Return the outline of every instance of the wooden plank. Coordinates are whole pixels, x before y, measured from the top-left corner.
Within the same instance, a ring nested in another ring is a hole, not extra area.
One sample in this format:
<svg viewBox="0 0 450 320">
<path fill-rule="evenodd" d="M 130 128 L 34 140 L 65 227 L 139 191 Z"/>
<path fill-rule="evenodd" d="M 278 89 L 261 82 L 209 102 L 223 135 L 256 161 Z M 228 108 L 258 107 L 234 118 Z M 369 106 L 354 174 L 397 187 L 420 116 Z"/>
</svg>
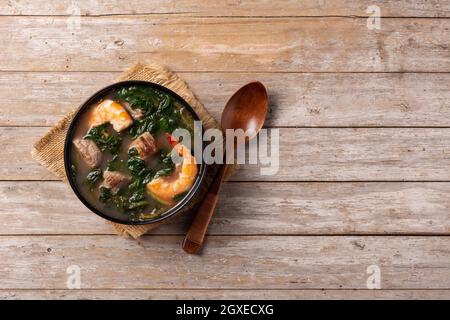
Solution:
<svg viewBox="0 0 450 320">
<path fill-rule="evenodd" d="M 403 300 L 420 299 L 445 300 L 450 298 L 450 290 L 266 290 L 223 290 L 219 289 L 209 290 L 85 290 L 81 289 L 79 290 L 0 290 L 0 300 L 55 299 L 104 300 L 115 299 L 132 300 L 146 300 L 175 299 L 179 300 L 206 299 L 217 299 L 246 300 L 269 299 L 274 300 L 297 299 L 305 300 L 312 299 L 362 299 L 367 300 L 396 299 Z"/>
<path fill-rule="evenodd" d="M 172 236 L 158 236 L 144 237 L 137 242 L 114 236 L 25 236 L 15 237 L 7 236 L 0 243 L 0 274 L 0 289 L 66 289 L 67 267 L 76 265 L 80 267 L 81 289 L 134 289 L 207 288 L 238 289 L 366 289 L 367 266 L 376 265 L 381 269 L 381 289 L 450 289 L 450 237 L 389 237 L 257 236 L 209 236 L 202 255 L 198 256 L 183 254 L 180 247 L 182 237 Z"/>
<path fill-rule="evenodd" d="M 229 73 L 180 73 L 212 114 L 218 119 L 227 100 L 242 85 L 256 79 L 262 82 L 268 87 L 271 103 L 271 110 L 266 121 L 266 126 L 304 126 L 311 127 L 331 126 L 335 127 L 356 126 L 448 126 L 450 117 L 450 92 L 447 87 L 450 82 L 450 74 L 438 73 L 431 74 L 385 73 L 377 74 L 345 73 L 341 74 Z M 67 112 L 80 104 L 96 91 L 113 82 L 119 76 L 119 72 L 91 72 L 87 73 L 69 72 L 0 72 L 0 94 L 3 98 L 3 104 L 15 108 L 4 108 L 0 115 L 0 125 L 9 126 L 46 126 L 53 125 Z"/>
<path fill-rule="evenodd" d="M 232 179 L 236 181 L 450 181 L 450 160 L 448 146 L 450 142 L 450 128 L 363 128 L 355 129 L 339 128 L 280 128 L 279 132 L 280 138 L 280 158 L 279 171 L 274 175 L 262 175 L 258 165 L 245 165 Z M 31 158 L 30 151 L 34 142 L 49 129 L 44 127 L 1 127 L 0 136 L 4 142 L 4 152 L 0 154 L 0 180 L 30 180 L 55 179 L 49 172 Z"/>
<path fill-rule="evenodd" d="M 72 0 L 57 0 L 43 1 L 23 0 L 19 1 L 11 0 L 0 3 L 0 11 L 2 15 L 68 15 L 72 14 L 91 15 L 134 14 L 178 14 L 206 16 L 335 16 L 346 15 L 368 16 L 367 8 L 375 3 L 371 1 L 332 0 L 322 1 L 310 0 L 298 1 L 293 0 L 285 1 L 270 1 L 252 0 L 236 1 L 164 0 L 143 1 L 139 0 L 122 1 L 104 0 L 100 1 L 84 0 L 78 1 L 76 6 Z M 390 0 L 375 4 L 380 6 L 382 17 L 395 16 L 444 17 L 450 17 L 450 9 L 448 4 L 423 0 L 410 1 L 404 0 L 398 1 Z"/>
<path fill-rule="evenodd" d="M 54 175 L 47 170 L 34 160 L 31 158 L 31 151 L 35 142 L 49 130 L 49 128 L 22 128 L 14 127 L 12 128 L 0 128 L 0 138 L 7 143 L 3 144 L 4 152 L 0 153 L 0 176 L 2 180 L 19 180 L 40 179 L 44 180 L 49 179 L 55 179 Z"/>
<path fill-rule="evenodd" d="M 0 33 L 6 35 L 0 39 L 0 71 L 120 71 L 137 61 L 152 61 L 166 64 L 176 71 L 212 71 L 353 72 L 404 72 L 408 71 L 429 72 L 450 72 L 450 66 L 450 19 L 384 19 L 381 30 L 368 30 L 365 19 L 355 18 L 332 18 L 322 19 L 300 18 L 211 18 L 177 17 L 169 19 L 164 16 L 109 16 L 100 18 L 86 17 L 80 19 L 80 29 L 73 25 L 73 19 L 65 17 L 1 17 L 0 22 Z"/>
<path fill-rule="evenodd" d="M 448 213 L 450 205 L 450 183 L 229 183 L 223 187 L 218 208 L 208 231 L 210 235 L 271 234 L 289 235 L 298 234 L 303 235 L 326 234 L 330 235 L 349 234 L 450 234 L 450 218 Z M 3 221 L 0 225 L 0 234 L 115 234 L 110 225 L 84 207 L 72 192 L 67 184 L 60 182 L 0 182 L 1 216 Z M 169 224 L 152 231 L 152 234 L 165 234 L 180 235 L 185 234 L 193 215 L 182 215 Z"/>
</svg>

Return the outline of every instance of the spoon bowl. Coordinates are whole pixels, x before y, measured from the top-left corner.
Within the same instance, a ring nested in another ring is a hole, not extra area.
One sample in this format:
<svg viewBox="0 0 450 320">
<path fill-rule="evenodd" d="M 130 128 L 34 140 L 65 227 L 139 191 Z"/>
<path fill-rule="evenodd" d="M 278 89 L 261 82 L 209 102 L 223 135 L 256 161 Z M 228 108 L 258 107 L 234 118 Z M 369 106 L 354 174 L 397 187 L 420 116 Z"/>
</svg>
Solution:
<svg viewBox="0 0 450 320">
<path fill-rule="evenodd" d="M 223 130 L 230 129 L 236 130 L 241 129 L 248 133 L 245 139 L 250 139 L 254 138 L 263 126 L 268 109 L 268 97 L 267 92 L 263 84 L 259 82 L 251 82 L 238 90 L 228 101 L 223 111 L 221 119 L 221 126 Z"/>
</svg>

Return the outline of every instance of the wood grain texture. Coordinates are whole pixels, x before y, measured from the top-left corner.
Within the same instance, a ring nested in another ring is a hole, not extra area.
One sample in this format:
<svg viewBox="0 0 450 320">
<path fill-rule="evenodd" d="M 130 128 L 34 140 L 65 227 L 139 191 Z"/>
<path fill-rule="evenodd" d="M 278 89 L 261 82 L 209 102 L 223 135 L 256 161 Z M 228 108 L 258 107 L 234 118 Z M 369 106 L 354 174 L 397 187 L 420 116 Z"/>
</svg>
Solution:
<svg viewBox="0 0 450 320">
<path fill-rule="evenodd" d="M 212 16 L 331 16 L 348 15 L 367 16 L 367 8 L 375 3 L 369 0 L 358 1 L 344 0 L 329 0 L 325 1 L 309 0 L 298 1 L 294 0 L 275 1 L 259 0 L 204 1 L 198 0 L 157 0 L 149 1 L 133 0 L 127 1 L 99 0 L 85 0 L 77 1 L 76 7 L 71 0 L 51 0 L 47 1 L 41 0 L 36 1 L 30 0 L 10 0 L 0 2 L 0 14 L 5 15 L 69 15 L 73 14 L 88 15 L 134 14 L 166 14 Z M 445 1 L 430 1 L 422 0 L 410 1 L 404 0 L 398 1 L 391 0 L 376 3 L 380 8 L 383 17 L 393 16 L 450 17 L 450 7 Z"/>
<path fill-rule="evenodd" d="M 213 235 L 245 235 L 271 234 L 275 235 L 358 234 L 450 234 L 450 183 L 228 183 L 222 188 L 218 207 L 207 233 Z M 64 182 L 0 182 L 1 215 L 0 234 L 115 234 L 110 225 L 83 206 Z M 182 235 L 187 231 L 193 215 L 182 215 L 173 222 L 156 229 L 151 234 Z"/>
<path fill-rule="evenodd" d="M 274 175 L 261 175 L 261 166 L 253 165 L 246 165 L 232 180 L 247 181 L 415 181 L 448 181 L 450 177 L 448 169 L 450 162 L 448 146 L 450 142 L 450 129 L 444 128 L 431 128 L 409 129 L 387 128 L 379 129 L 375 128 L 345 129 L 326 128 L 320 129 L 279 129 L 280 153 L 279 171 Z"/>
<path fill-rule="evenodd" d="M 280 140 L 280 160 L 278 172 L 274 175 L 262 175 L 258 165 L 245 165 L 231 178 L 235 181 L 431 181 L 450 181 L 450 175 L 450 148 L 450 128 L 361 128 L 357 129 L 341 128 L 280 128 L 279 132 Z M 1 127 L 0 136 L 4 142 L 4 152 L 0 154 L 0 180 L 30 180 L 55 179 L 48 171 L 31 158 L 30 150 L 34 142 L 49 129 L 44 127 Z"/>
<path fill-rule="evenodd" d="M 303 18 L 210 18 L 147 16 L 116 16 L 99 18 L 85 17 L 80 19 L 80 27 L 67 17 L 0 17 L 0 34 L 7 35 L 0 38 L 0 71 L 120 71 L 137 61 L 156 61 L 169 65 L 175 71 L 193 71 L 330 72 L 404 72 L 408 71 L 429 72 L 450 72 L 450 19 L 384 19 L 381 30 L 368 30 L 365 19 L 353 18 L 333 18 L 325 19 Z"/>
<path fill-rule="evenodd" d="M 163 289 L 175 288 L 268 289 L 366 289 L 367 267 L 374 264 L 378 265 L 381 271 L 381 289 L 450 289 L 450 266 L 448 262 L 450 251 L 450 237 L 359 237 L 287 236 L 283 237 L 255 236 L 209 236 L 202 255 L 194 256 L 180 253 L 181 236 L 153 236 L 141 238 L 138 242 L 113 236 L 21 236 L 7 236 L 0 243 L 0 272 L 2 276 L 1 289 L 66 289 L 67 274 L 66 267 L 77 264 L 81 271 L 81 288 L 88 289 L 116 288 Z"/>
<path fill-rule="evenodd" d="M 0 137 L 4 144 L 0 157 L 0 299 L 118 299 L 250 299 L 309 299 L 313 298 L 394 299 L 448 299 L 450 295 L 450 202 L 450 94 L 450 6 L 447 1 L 405 0 L 375 3 L 381 8 L 381 30 L 367 30 L 366 10 L 374 1 L 327 0 L 283 1 L 250 0 L 234 1 L 165 0 L 145 1 L 79 0 L 77 8 L 72 0 L 10 0 L 0 2 L 0 95 L 3 107 L 0 112 Z M 69 110 L 83 102 L 93 92 L 110 83 L 124 70 L 138 61 L 161 63 L 180 73 L 217 119 L 228 97 L 244 83 L 257 79 L 268 85 L 272 108 L 266 123 L 267 127 L 280 127 L 282 164 L 276 176 L 261 176 L 257 166 L 246 166 L 225 186 L 202 256 L 183 255 L 180 244 L 191 217 L 185 216 L 136 242 L 115 236 L 108 224 L 85 209 L 68 188 L 30 158 L 31 145 Z M 380 265 L 382 290 L 366 290 L 367 266 Z M 67 266 L 80 265 L 82 290 L 66 290 Z M 335 127 L 372 127 L 355 129 Z"/>
<path fill-rule="evenodd" d="M 450 92 L 448 88 L 450 81 L 450 74 L 439 73 L 425 74 L 391 73 L 371 74 L 349 73 L 338 74 L 276 73 L 181 73 L 181 75 L 212 114 L 218 119 L 228 98 L 245 83 L 258 80 L 265 84 L 269 91 L 271 109 L 266 121 L 266 127 L 284 126 L 316 127 L 327 126 L 337 127 L 360 126 L 450 126 Z M 119 72 L 0 72 L 0 94 L 3 98 L 3 104 L 15 108 L 4 108 L 0 114 L 0 126 L 49 126 L 53 124 L 99 89 L 114 82 Z"/>
<path fill-rule="evenodd" d="M 450 295 L 450 290 L 342 290 L 271 290 L 267 289 L 259 290 L 223 290 L 219 289 L 209 290 L 121 290 L 32 290 L 0 290 L 0 300 L 35 299 L 54 299 L 65 300 L 63 299 L 94 300 L 102 299 L 110 300 L 122 299 L 131 300 L 175 299 L 184 300 L 218 299 L 239 300 L 254 300 L 265 299 L 276 300 L 297 299 L 301 300 L 324 299 L 330 299 L 334 300 L 349 299 L 378 300 L 382 299 L 417 300 L 442 300 L 449 299 Z"/>
</svg>

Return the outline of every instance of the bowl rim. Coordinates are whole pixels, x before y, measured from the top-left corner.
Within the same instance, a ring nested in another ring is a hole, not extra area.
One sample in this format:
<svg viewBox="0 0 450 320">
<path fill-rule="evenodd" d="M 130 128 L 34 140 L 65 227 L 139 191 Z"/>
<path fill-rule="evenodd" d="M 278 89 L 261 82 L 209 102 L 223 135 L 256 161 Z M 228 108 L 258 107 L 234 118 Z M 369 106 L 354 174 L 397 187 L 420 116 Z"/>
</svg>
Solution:
<svg viewBox="0 0 450 320">
<path fill-rule="evenodd" d="M 71 159 L 72 151 L 71 144 L 74 132 L 80 117 L 87 109 L 87 108 L 100 99 L 109 92 L 124 86 L 140 85 L 153 87 L 177 98 L 181 104 L 189 110 L 194 120 L 202 121 L 195 111 L 181 96 L 169 89 L 163 86 L 153 82 L 140 80 L 126 80 L 111 84 L 99 90 L 88 98 L 84 103 L 82 103 L 74 115 L 67 131 L 64 144 L 64 164 L 66 176 L 73 191 L 78 198 L 90 211 L 107 220 L 117 223 L 127 225 L 147 225 L 156 223 L 173 217 L 179 213 L 198 192 L 204 180 L 207 166 L 205 162 L 201 161 L 199 172 L 193 185 L 183 199 L 178 202 L 175 206 L 164 212 L 164 214 L 154 219 L 133 221 L 127 220 L 122 220 L 118 218 L 112 217 L 104 213 L 89 202 L 81 193 L 71 174 Z M 204 147 L 204 142 L 202 142 L 202 151 Z M 203 122 L 202 129 L 204 131 Z"/>
</svg>

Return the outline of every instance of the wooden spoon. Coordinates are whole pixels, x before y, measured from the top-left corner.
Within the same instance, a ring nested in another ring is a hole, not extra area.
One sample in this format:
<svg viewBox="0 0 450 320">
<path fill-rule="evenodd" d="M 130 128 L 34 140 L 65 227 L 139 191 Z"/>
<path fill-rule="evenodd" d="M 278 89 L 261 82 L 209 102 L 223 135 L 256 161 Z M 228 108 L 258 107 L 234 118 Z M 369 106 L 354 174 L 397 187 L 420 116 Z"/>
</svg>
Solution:
<svg viewBox="0 0 450 320">
<path fill-rule="evenodd" d="M 254 138 L 263 126 L 268 109 L 268 97 L 267 92 L 263 84 L 259 82 L 252 82 L 239 89 L 228 101 L 223 111 L 221 119 L 221 126 L 224 132 L 227 129 L 241 129 L 254 134 L 246 136 L 246 140 Z M 206 232 L 216 207 L 218 200 L 218 194 L 229 165 L 225 163 L 221 165 L 208 192 L 199 208 L 182 244 L 183 250 L 191 254 L 196 254 L 202 246 Z"/>
</svg>

